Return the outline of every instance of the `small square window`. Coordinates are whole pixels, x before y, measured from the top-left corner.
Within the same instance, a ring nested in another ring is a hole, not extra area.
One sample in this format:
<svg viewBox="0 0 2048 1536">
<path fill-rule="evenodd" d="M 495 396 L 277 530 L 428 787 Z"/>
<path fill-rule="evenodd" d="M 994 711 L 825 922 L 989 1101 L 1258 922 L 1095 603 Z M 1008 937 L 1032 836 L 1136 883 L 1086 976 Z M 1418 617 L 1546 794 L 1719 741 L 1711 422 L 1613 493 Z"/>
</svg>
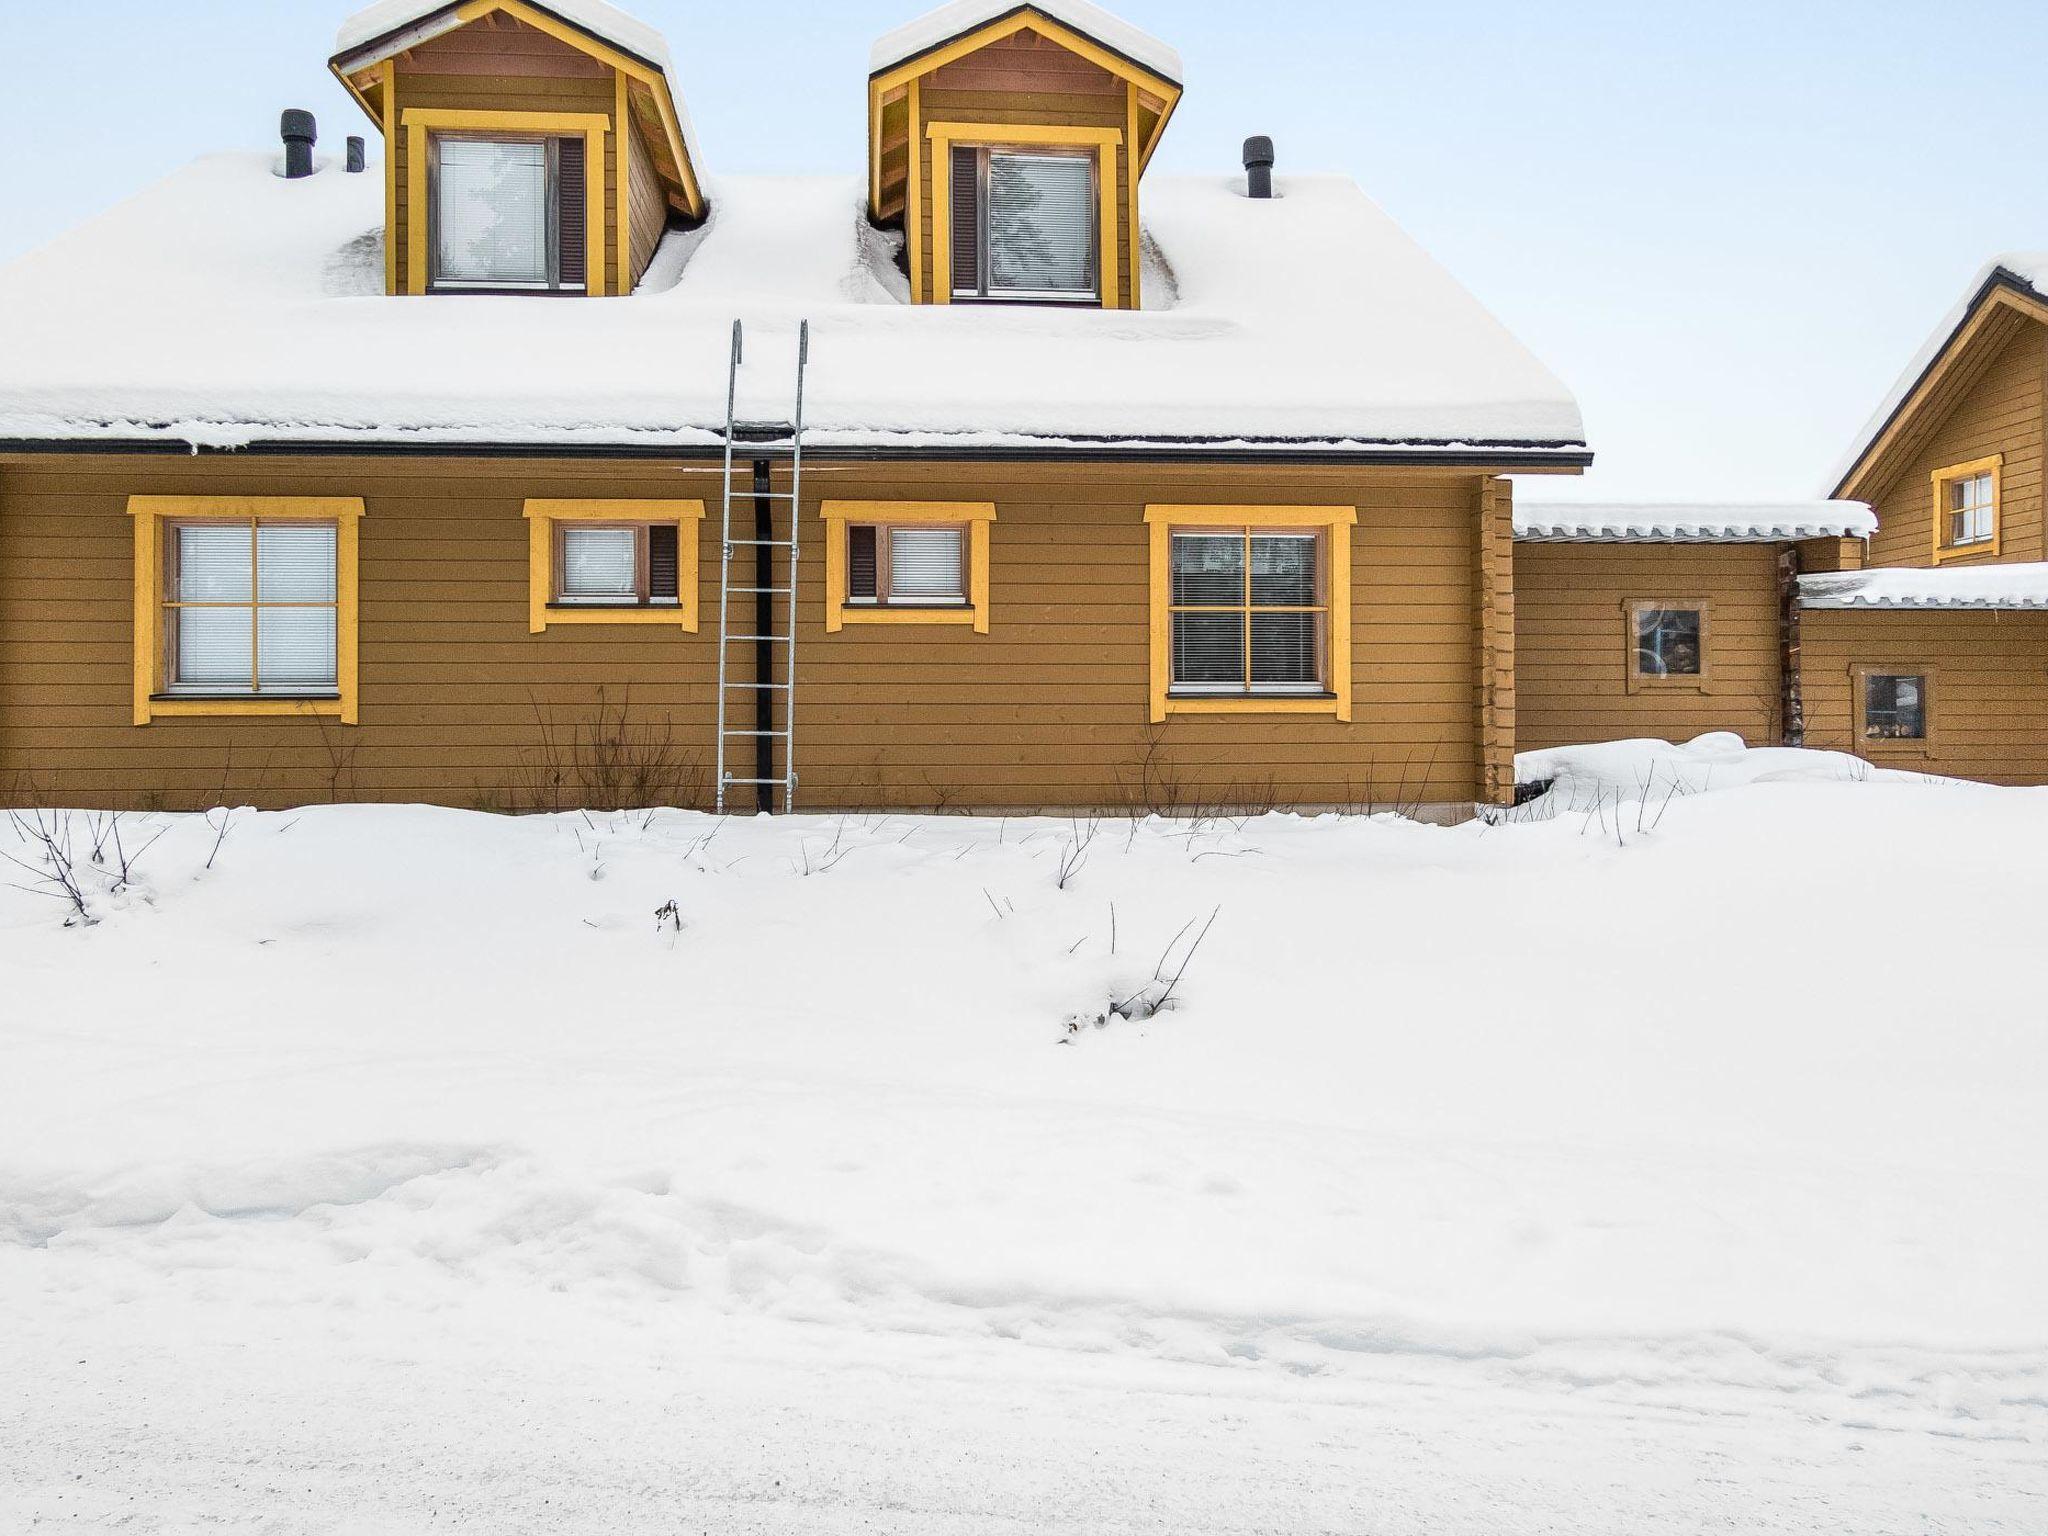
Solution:
<svg viewBox="0 0 2048 1536">
<path fill-rule="evenodd" d="M 1864 740 L 1871 742 L 1925 742 L 1928 735 L 1927 680 L 1924 674 L 1867 673 L 1864 678 Z"/>
<path fill-rule="evenodd" d="M 847 604 L 905 608 L 963 608 L 969 603 L 968 584 L 969 529 L 961 525 L 933 526 L 854 524 L 847 527 Z"/>
<path fill-rule="evenodd" d="M 679 602 L 679 525 L 672 523 L 629 525 L 580 524 L 564 522 L 557 525 L 554 600 L 561 605 L 607 607 L 677 606 Z"/>
<path fill-rule="evenodd" d="M 1013 300 L 1080 303 L 1101 301 L 1097 157 L 1093 153 L 1065 151 L 1025 151 L 962 146 L 952 150 L 952 289 L 955 300 Z"/>
<path fill-rule="evenodd" d="M 1328 609 L 1321 578 L 1323 536 L 1317 531 L 1269 531 L 1248 526 L 1174 530 L 1170 544 L 1171 689 L 1179 695 L 1251 696 L 1325 693 Z"/>
<path fill-rule="evenodd" d="M 1936 471 L 1934 477 L 1934 556 L 1937 560 L 1999 554 L 2002 458 L 1993 457 Z"/>
<path fill-rule="evenodd" d="M 1635 610 L 1636 672 L 1645 679 L 1698 678 L 1704 673 L 1704 627 L 1702 610 L 1686 608 L 1642 606 Z"/>
</svg>

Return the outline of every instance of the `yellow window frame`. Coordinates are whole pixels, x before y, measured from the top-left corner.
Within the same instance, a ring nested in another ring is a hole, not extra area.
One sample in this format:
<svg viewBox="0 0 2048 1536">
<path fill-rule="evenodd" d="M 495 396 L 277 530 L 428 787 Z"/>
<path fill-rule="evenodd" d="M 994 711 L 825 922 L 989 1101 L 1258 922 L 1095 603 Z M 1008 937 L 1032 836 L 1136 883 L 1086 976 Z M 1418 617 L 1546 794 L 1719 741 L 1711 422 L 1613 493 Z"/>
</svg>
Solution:
<svg viewBox="0 0 2048 1536">
<path fill-rule="evenodd" d="M 904 501 L 825 501 L 820 508 L 826 528 L 826 632 L 835 634 L 850 625 L 932 625 L 970 627 L 978 634 L 987 635 L 991 629 L 990 529 L 997 516 L 996 504 Z M 848 604 L 847 535 L 849 525 L 871 523 L 899 526 L 964 527 L 968 532 L 968 603 L 961 608 L 887 608 Z"/>
<path fill-rule="evenodd" d="M 2003 520 L 2002 453 L 1938 469 L 1932 474 L 1933 498 L 1932 556 L 1936 564 L 1971 558 L 1999 558 L 2002 546 Z M 1987 474 L 1991 480 L 1991 536 L 1987 539 L 1959 545 L 1950 542 L 1948 536 L 1948 493 L 1953 484 Z"/>
<path fill-rule="evenodd" d="M 529 523 L 529 633 L 542 634 L 552 627 L 609 625 L 672 627 L 691 634 L 699 631 L 701 614 L 700 571 L 701 524 L 707 512 L 703 500 L 534 500 L 525 502 L 524 514 Z M 657 524 L 678 524 L 678 603 L 672 607 L 589 607 L 555 605 L 555 528 L 564 523 Z"/>
<path fill-rule="evenodd" d="M 1325 715 L 1349 724 L 1354 718 L 1352 648 L 1352 531 L 1359 519 L 1356 506 L 1161 505 L 1148 506 L 1144 515 L 1150 531 L 1150 718 L 1158 724 L 1175 715 Z M 1176 697 L 1172 691 L 1172 538 L 1174 531 L 1226 528 L 1313 529 L 1323 534 L 1326 560 L 1328 695 L 1313 697 L 1249 694 L 1242 697 Z"/>
<path fill-rule="evenodd" d="M 944 305 L 953 303 L 952 257 L 951 153 L 955 144 L 1004 148 L 1080 148 L 1094 151 L 1098 207 L 1098 255 L 1100 303 L 1104 311 L 1123 308 L 1119 261 L 1121 243 L 1116 152 L 1125 142 L 1124 129 L 999 124 L 978 122 L 933 122 L 927 129 L 933 201 L 932 262 L 932 303 Z"/>
<path fill-rule="evenodd" d="M 1713 667 L 1713 603 L 1707 599 L 1671 597 L 1667 598 L 1630 598 L 1621 603 L 1624 621 L 1624 655 L 1628 692 L 1675 691 L 1710 692 Z M 1659 675 L 1645 672 L 1641 666 L 1640 618 L 1645 612 L 1697 612 L 1699 620 L 1700 670 L 1694 674 Z"/>
<path fill-rule="evenodd" d="M 1856 662 L 1849 666 L 1853 739 L 1851 751 L 1873 762 L 1883 759 L 1926 759 L 1936 755 L 1940 716 L 1941 690 L 1937 667 L 1927 663 L 1884 664 Z M 1920 738 L 1872 738 L 1868 733 L 1868 685 L 1873 677 L 1916 677 L 1921 680 L 1924 733 Z"/>
<path fill-rule="evenodd" d="M 134 546 L 133 579 L 134 627 L 133 724 L 146 727 L 158 719 L 192 717 L 331 717 L 346 725 L 359 724 L 359 525 L 366 508 L 361 498 L 138 496 L 129 499 Z M 250 698 L 168 698 L 163 693 L 169 669 L 164 647 L 165 535 L 167 524 L 203 522 L 332 522 L 336 528 L 336 697 L 332 699 Z"/>
<path fill-rule="evenodd" d="M 608 114 L 547 113 L 420 108 L 405 108 L 401 116 L 407 152 L 408 291 L 417 295 L 431 292 L 429 177 L 428 168 L 432 134 L 440 132 L 498 133 L 554 137 L 582 137 L 585 148 L 586 204 L 586 297 L 603 297 L 608 294 L 606 141 L 613 122 Z"/>
</svg>

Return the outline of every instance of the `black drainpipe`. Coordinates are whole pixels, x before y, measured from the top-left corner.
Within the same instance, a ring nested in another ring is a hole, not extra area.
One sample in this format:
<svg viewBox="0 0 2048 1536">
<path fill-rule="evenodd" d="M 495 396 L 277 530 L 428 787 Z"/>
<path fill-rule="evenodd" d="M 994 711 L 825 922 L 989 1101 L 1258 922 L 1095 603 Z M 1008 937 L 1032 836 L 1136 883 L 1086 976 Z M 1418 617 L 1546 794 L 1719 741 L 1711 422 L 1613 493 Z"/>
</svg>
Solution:
<svg viewBox="0 0 2048 1536">
<path fill-rule="evenodd" d="M 756 459 L 753 463 L 756 562 L 755 636 L 766 637 L 774 634 L 775 549 L 772 542 L 775 538 L 770 460 Z M 765 782 L 775 777 L 774 737 L 776 714 L 773 689 L 756 689 L 756 731 L 764 733 L 756 737 L 756 778 L 764 781 L 758 788 L 758 807 L 763 814 L 774 814 L 775 800 L 773 785 Z M 759 682 L 778 682 L 776 646 L 765 637 L 756 641 L 756 675 Z"/>
</svg>

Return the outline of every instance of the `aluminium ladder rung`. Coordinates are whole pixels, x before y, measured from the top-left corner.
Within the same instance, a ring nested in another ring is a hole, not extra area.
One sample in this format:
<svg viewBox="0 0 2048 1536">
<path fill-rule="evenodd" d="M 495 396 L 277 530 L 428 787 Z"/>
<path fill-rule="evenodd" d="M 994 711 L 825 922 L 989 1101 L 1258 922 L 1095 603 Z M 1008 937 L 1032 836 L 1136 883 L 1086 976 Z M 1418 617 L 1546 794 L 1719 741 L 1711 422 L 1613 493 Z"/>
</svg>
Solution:
<svg viewBox="0 0 2048 1536">
<path fill-rule="evenodd" d="M 789 596 L 795 595 L 793 589 L 788 588 L 758 587 L 734 587 L 730 589 L 735 595 L 756 595 Z"/>
<path fill-rule="evenodd" d="M 727 690 L 747 691 L 745 690 L 785 692 L 789 690 L 789 685 L 769 682 L 729 682 L 725 684 Z"/>
<path fill-rule="evenodd" d="M 793 637 L 785 636 L 738 634 L 729 634 L 724 637 L 727 643 L 764 643 L 787 644 L 792 643 Z"/>
<path fill-rule="evenodd" d="M 765 540 L 731 539 L 726 541 L 728 547 L 737 548 L 742 547 L 795 549 L 799 546 L 793 541 L 787 540 Z"/>
<path fill-rule="evenodd" d="M 740 500 L 771 501 L 794 501 L 800 499 L 795 493 L 775 492 L 759 492 L 749 488 L 737 493 Z"/>
<path fill-rule="evenodd" d="M 722 734 L 735 738 L 768 739 L 788 739 L 792 733 L 785 731 L 736 730 L 729 729 Z"/>
<path fill-rule="evenodd" d="M 781 787 L 786 790 L 794 788 L 795 779 L 773 778 L 766 779 L 758 778 L 743 778 L 729 776 L 722 782 L 729 786 L 768 786 Z"/>
</svg>

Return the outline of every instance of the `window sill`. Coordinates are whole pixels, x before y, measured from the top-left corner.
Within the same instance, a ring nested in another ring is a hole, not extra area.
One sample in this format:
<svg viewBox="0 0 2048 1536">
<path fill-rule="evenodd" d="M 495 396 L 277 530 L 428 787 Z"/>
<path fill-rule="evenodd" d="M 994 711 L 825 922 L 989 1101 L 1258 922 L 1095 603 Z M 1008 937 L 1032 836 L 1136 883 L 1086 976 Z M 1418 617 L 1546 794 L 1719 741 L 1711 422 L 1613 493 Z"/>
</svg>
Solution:
<svg viewBox="0 0 2048 1536">
<path fill-rule="evenodd" d="M 145 725 L 158 718 L 333 718 L 348 722 L 353 714 L 352 704 L 337 694 L 281 695 L 205 695 L 181 693 L 151 696 L 136 723 Z"/>
<path fill-rule="evenodd" d="M 1975 559 L 1982 560 L 1996 560 L 2001 553 L 1997 539 L 1967 545 L 1943 546 L 1934 549 L 1933 560 L 1936 565 Z"/>
<path fill-rule="evenodd" d="M 843 606 L 837 618 L 845 625 L 931 625 L 972 626 L 982 633 L 987 633 L 987 622 L 974 607 L 957 605 L 925 607 L 897 606 L 856 606 L 851 604 Z"/>
<path fill-rule="evenodd" d="M 1348 721 L 1350 717 L 1349 702 L 1334 694 L 1270 694 L 1228 695 L 1169 693 L 1163 704 L 1168 714 L 1209 715 L 1329 715 Z"/>
<path fill-rule="evenodd" d="M 1627 690 L 1630 694 L 1649 693 L 1695 693 L 1703 696 L 1710 694 L 1709 680 L 1703 676 L 1687 676 L 1665 677 L 1635 675 L 1628 680 Z"/>
<path fill-rule="evenodd" d="M 648 626 L 677 628 L 694 634 L 698 628 L 697 614 L 682 605 L 656 606 L 638 604 L 614 606 L 590 604 L 548 604 L 541 612 L 535 633 L 560 625 Z"/>
</svg>

